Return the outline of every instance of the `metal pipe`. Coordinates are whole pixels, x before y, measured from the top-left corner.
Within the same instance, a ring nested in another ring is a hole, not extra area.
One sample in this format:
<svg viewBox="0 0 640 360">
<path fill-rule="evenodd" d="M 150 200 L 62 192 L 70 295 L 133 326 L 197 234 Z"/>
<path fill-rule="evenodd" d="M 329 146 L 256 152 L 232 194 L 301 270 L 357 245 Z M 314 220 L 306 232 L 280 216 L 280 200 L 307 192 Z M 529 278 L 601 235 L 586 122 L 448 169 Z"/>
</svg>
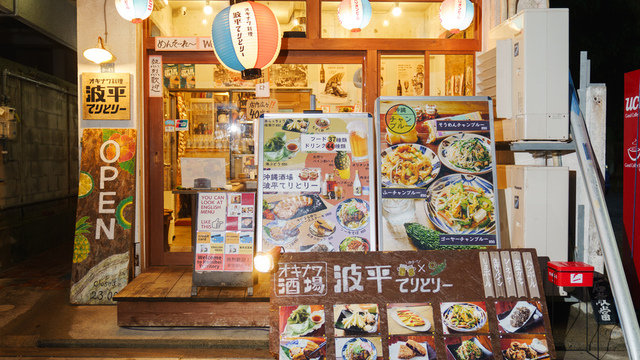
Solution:
<svg viewBox="0 0 640 360">
<path fill-rule="evenodd" d="M 604 197 L 604 192 L 598 175 L 599 171 L 595 157 L 589 139 L 584 119 L 580 109 L 578 100 L 573 82 L 570 77 L 570 90 L 571 102 L 570 123 L 576 146 L 576 150 L 579 165 L 582 172 L 585 185 L 590 200 L 600 239 L 606 267 L 621 325 L 629 358 L 633 360 L 640 360 L 640 330 L 634 308 L 616 240 Z"/>
<path fill-rule="evenodd" d="M 16 78 L 36 84 L 36 85 L 44 87 L 64 93 L 64 94 L 77 96 L 77 92 L 71 92 L 63 88 L 47 83 L 42 82 L 37 80 L 20 75 L 13 73 L 7 69 L 3 69 L 3 77 L 2 94 L 7 94 L 7 89 L 6 80 L 8 76 Z"/>
</svg>

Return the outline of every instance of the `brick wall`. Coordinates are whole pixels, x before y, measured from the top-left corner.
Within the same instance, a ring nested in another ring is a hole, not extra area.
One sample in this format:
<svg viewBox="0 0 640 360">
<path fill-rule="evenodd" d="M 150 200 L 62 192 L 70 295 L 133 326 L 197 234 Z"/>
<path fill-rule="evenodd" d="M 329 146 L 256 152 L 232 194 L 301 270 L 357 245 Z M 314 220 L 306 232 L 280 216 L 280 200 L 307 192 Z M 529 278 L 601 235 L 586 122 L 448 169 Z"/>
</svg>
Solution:
<svg viewBox="0 0 640 360">
<path fill-rule="evenodd" d="M 0 140 L 0 145 L 7 153 L 0 156 L 0 205 L 0 270 L 25 258 L 72 240 L 75 226 L 75 211 L 78 181 L 78 135 L 77 86 L 0 58 L 0 69 L 2 73 L 2 94 L 10 99 L 7 105 L 14 108 L 19 119 L 17 139 L 13 140 Z"/>
</svg>

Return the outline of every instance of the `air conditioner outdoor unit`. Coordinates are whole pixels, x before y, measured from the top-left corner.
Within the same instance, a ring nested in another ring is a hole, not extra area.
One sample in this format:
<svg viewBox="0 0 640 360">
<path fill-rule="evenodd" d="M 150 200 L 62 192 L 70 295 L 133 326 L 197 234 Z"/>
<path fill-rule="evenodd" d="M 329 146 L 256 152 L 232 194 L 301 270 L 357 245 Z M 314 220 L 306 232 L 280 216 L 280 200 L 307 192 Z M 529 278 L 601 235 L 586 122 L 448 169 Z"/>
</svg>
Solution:
<svg viewBox="0 0 640 360">
<path fill-rule="evenodd" d="M 569 141 L 569 42 L 568 9 L 526 9 L 489 31 L 489 49 L 496 48 L 496 118 L 504 118 L 510 131 L 505 133 L 505 140 L 512 141 L 527 140 L 550 141 Z"/>
</svg>

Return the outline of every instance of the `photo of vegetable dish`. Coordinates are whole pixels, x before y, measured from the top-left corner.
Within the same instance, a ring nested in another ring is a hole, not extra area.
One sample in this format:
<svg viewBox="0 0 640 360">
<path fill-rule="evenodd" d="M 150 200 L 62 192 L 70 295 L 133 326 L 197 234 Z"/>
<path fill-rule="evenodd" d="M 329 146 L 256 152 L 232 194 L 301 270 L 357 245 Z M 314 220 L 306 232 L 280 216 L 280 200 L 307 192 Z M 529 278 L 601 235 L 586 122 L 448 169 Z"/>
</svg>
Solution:
<svg viewBox="0 0 640 360">
<path fill-rule="evenodd" d="M 374 360 L 377 356 L 377 352 L 374 344 L 369 340 L 365 338 L 354 338 L 347 341 L 343 347 L 342 352 L 342 356 L 344 360 Z"/>
<path fill-rule="evenodd" d="M 456 351 L 457 356 L 462 360 L 473 360 L 482 359 L 483 353 L 478 344 L 477 344 L 471 340 L 464 340 L 461 344 Z"/>
<path fill-rule="evenodd" d="M 370 247 L 368 240 L 360 237 L 352 236 L 344 239 L 340 244 L 339 249 L 341 252 L 356 251 L 368 251 Z"/>
<path fill-rule="evenodd" d="M 284 329 L 281 328 L 281 334 L 282 338 L 300 337 L 311 333 L 316 330 L 321 328 L 324 323 L 324 312 L 321 310 L 311 312 L 311 306 L 307 305 L 300 305 L 291 312 L 287 318 Z M 286 311 L 287 307 L 281 307 L 279 311 Z M 284 314 L 286 317 L 286 312 Z"/>
<path fill-rule="evenodd" d="M 429 218 L 435 226 L 445 233 L 470 234 L 492 234 L 495 230 L 495 218 L 493 200 L 493 186 L 486 180 L 472 175 L 454 174 L 439 179 L 429 188 L 427 198 L 427 211 Z"/>
<path fill-rule="evenodd" d="M 484 174 L 492 170 L 491 145 L 490 139 L 480 135 L 474 134 L 463 133 L 448 137 L 441 142 L 438 148 L 438 154 L 443 164 L 454 171 L 471 174 Z"/>
<path fill-rule="evenodd" d="M 351 198 L 344 201 L 337 205 L 336 217 L 341 226 L 348 230 L 359 230 L 365 227 L 369 221 L 369 205 L 363 200 L 355 198 Z"/>
<path fill-rule="evenodd" d="M 437 177 L 440 169 L 440 161 L 434 152 L 428 148 L 424 146 L 416 144 L 399 144 L 386 149 L 381 153 L 382 162 L 381 166 L 382 180 L 383 185 L 389 187 L 421 187 L 427 184 Z"/>
<path fill-rule="evenodd" d="M 468 332 L 476 331 L 482 328 L 485 324 L 487 320 L 486 312 L 480 307 L 474 304 L 468 303 L 455 303 L 445 308 L 442 315 L 442 319 L 445 326 L 450 329 L 455 331 Z"/>
</svg>

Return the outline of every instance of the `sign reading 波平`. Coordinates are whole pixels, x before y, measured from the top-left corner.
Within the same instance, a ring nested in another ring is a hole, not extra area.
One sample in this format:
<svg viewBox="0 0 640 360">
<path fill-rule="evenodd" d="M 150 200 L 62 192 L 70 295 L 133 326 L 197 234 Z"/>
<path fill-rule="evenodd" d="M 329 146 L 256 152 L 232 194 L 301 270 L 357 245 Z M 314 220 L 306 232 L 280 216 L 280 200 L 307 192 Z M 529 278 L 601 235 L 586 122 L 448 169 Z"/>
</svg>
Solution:
<svg viewBox="0 0 640 360">
<path fill-rule="evenodd" d="M 82 73 L 82 111 L 84 120 L 129 120 L 131 117 L 131 96 L 130 79 L 131 75 L 127 73 Z"/>
<path fill-rule="evenodd" d="M 84 129 L 82 139 L 81 166 L 79 181 L 78 201 L 74 245 L 70 301 L 75 304 L 112 304 L 114 295 L 129 282 L 131 250 L 133 242 L 133 228 L 135 209 L 136 129 Z"/>
</svg>

